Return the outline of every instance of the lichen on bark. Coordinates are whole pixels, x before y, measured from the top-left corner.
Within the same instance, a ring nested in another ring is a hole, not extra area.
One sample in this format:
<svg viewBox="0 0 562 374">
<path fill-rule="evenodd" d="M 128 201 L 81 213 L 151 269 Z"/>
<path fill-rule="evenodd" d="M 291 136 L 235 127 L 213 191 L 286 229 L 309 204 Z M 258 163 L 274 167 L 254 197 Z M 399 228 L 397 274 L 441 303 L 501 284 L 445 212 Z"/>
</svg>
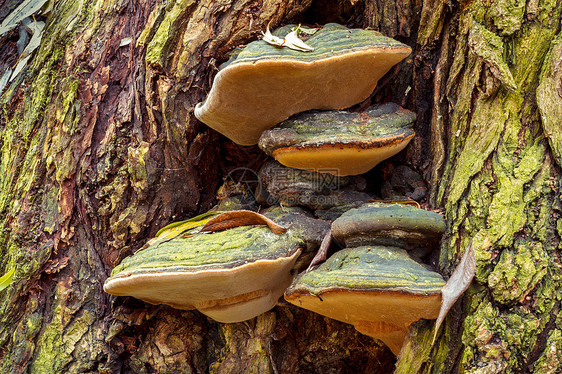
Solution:
<svg viewBox="0 0 562 374">
<path fill-rule="evenodd" d="M 516 373 L 550 365 L 548 350 L 557 345 L 551 339 L 560 333 L 556 315 L 560 305 L 560 289 L 558 280 L 562 274 L 557 262 L 560 238 L 555 228 L 560 206 L 560 187 L 557 178 L 558 172 L 542 129 L 552 118 L 539 117 L 535 92 L 543 76 L 551 74 L 547 52 L 560 26 L 560 10 L 556 1 L 538 4 L 531 2 L 497 2 L 489 10 L 482 1 L 475 1 L 464 7 L 458 17 L 455 54 L 446 61 L 440 61 L 439 81 L 447 80 L 447 87 L 439 103 L 447 102 L 446 117 L 450 119 L 451 129 L 434 136 L 435 166 L 442 174 L 434 173 L 434 183 L 439 186 L 432 196 L 434 203 L 446 207 L 449 229 L 441 249 L 440 268 L 449 273 L 471 239 L 477 251 L 477 269 L 475 281 L 456 310 L 447 319 L 448 328 L 443 329 L 433 349 L 424 332 L 430 324 L 420 326 L 397 364 L 397 372 L 463 372 L 474 373 L 495 372 Z M 548 84 L 542 79 L 542 94 L 547 97 Z M 543 106 L 545 111 L 555 115 L 557 108 Z M 540 365 L 534 361 L 540 357 Z"/>
</svg>

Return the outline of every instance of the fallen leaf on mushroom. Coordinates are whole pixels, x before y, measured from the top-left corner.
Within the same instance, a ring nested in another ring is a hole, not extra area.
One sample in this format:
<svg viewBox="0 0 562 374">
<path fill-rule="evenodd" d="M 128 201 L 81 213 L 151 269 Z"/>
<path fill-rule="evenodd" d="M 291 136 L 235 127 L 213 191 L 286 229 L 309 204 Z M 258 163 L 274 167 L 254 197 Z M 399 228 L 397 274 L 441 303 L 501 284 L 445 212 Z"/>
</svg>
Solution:
<svg viewBox="0 0 562 374">
<path fill-rule="evenodd" d="M 310 52 L 314 50 L 314 48 L 308 45 L 298 38 L 298 33 L 302 30 L 300 25 L 293 28 L 293 30 L 284 37 L 286 38 L 280 38 L 276 36 L 272 35 L 268 27 L 263 35 L 263 40 L 268 44 L 281 47 L 285 47 L 299 51 L 306 52 Z M 315 31 L 311 33 L 307 32 L 306 33 L 312 35 Z"/>
</svg>

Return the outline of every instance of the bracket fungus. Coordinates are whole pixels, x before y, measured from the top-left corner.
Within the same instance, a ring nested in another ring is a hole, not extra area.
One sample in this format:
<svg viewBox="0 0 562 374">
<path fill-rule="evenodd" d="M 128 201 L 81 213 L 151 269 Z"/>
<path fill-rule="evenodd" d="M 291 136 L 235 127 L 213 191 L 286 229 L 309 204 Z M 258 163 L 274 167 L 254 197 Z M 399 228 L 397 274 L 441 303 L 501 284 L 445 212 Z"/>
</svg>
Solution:
<svg viewBox="0 0 562 374">
<path fill-rule="evenodd" d="M 396 354 L 401 348 L 410 324 L 422 318 L 429 319 L 437 318 L 441 305 L 441 291 L 445 283 L 440 274 L 428 270 L 423 266 L 410 258 L 405 250 L 397 247 L 369 246 L 363 246 L 354 248 L 347 248 L 337 252 L 317 268 L 299 275 L 285 293 L 285 299 L 290 303 L 340 321 L 354 325 L 359 332 L 380 339 Z"/>
<path fill-rule="evenodd" d="M 227 62 L 216 75 L 211 89 L 205 101 L 196 105 L 195 116 L 202 122 L 241 145 L 255 145 L 262 132 L 276 125 L 293 114 L 313 109 L 343 109 L 361 102 L 371 94 L 379 79 L 392 67 L 411 53 L 411 47 L 371 30 L 352 29 L 336 24 L 327 24 L 304 41 L 313 51 L 304 52 L 271 45 L 262 40 L 252 42 Z M 274 36 L 285 37 L 295 25 L 287 25 L 273 32 Z"/>
<path fill-rule="evenodd" d="M 363 174 L 376 166 L 379 162 L 392 156 L 404 149 L 414 135 L 412 127 L 416 117 L 414 113 L 392 103 L 374 106 L 363 112 L 329 111 L 306 112 L 294 116 L 262 134 L 259 141 L 260 148 L 284 165 L 295 168 L 317 171 L 323 171 L 342 176 Z"/>
<path fill-rule="evenodd" d="M 472 244 L 467 248 L 463 257 L 447 283 L 440 274 L 434 272 L 412 259 L 406 249 L 435 246 L 444 232 L 445 222 L 439 214 L 400 204 L 369 203 L 345 213 L 332 223 L 331 230 L 325 237 L 309 268 L 298 276 L 285 293 L 285 298 L 288 302 L 331 318 L 354 325 L 359 332 L 380 339 L 396 354 L 400 351 L 411 323 L 421 319 L 436 319 L 434 340 L 440 325 L 449 309 L 469 286 L 474 276 L 476 259 Z M 342 243 L 352 247 L 341 250 L 325 260 L 332 236 Z"/>
<path fill-rule="evenodd" d="M 104 290 L 111 294 L 121 296 L 132 296 L 152 304 L 166 304 L 178 309 L 190 310 L 195 309 L 220 322 L 238 322 L 252 318 L 272 308 L 288 286 L 292 279 L 292 269 L 305 244 L 301 238 L 297 236 L 291 230 L 275 234 L 269 227 L 261 226 L 241 226 L 208 233 L 201 232 L 197 229 L 192 229 L 175 237 L 158 241 L 124 260 L 112 272 L 111 277 L 105 281 Z M 219 223 L 229 223 L 217 217 L 213 218 Z"/>
<path fill-rule="evenodd" d="M 334 239 L 348 247 L 375 244 L 396 246 L 409 250 L 423 247 L 428 248 L 435 247 L 440 240 L 445 230 L 445 221 L 440 214 L 404 204 L 368 203 L 358 208 L 347 211 L 332 223 L 332 232 Z"/>
</svg>

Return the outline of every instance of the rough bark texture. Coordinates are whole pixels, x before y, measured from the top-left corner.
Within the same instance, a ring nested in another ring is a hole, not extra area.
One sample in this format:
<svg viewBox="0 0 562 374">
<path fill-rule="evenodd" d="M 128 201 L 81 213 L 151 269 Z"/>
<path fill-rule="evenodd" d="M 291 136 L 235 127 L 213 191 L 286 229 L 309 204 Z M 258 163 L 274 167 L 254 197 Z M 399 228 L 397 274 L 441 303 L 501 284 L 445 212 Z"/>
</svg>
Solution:
<svg viewBox="0 0 562 374">
<path fill-rule="evenodd" d="M 419 325 L 413 332 L 399 359 L 397 372 L 539 373 L 553 373 L 561 371 L 562 325 L 558 315 L 561 297 L 560 238 L 560 117 L 562 108 L 560 78 L 560 23 L 562 7 L 559 1 L 472 1 L 450 5 L 425 3 L 418 38 L 418 49 L 433 55 L 439 53 L 439 60 L 435 68 L 431 128 L 433 158 L 431 192 L 432 203 L 445 208 L 449 231 L 441 246 L 440 267 L 449 274 L 471 239 L 477 252 L 477 270 L 475 280 L 463 299 L 450 314 L 433 348 L 430 324 Z"/>
<path fill-rule="evenodd" d="M 257 147 L 239 147 L 201 124 L 193 117 L 193 107 L 206 96 L 217 68 L 234 48 L 255 39 L 268 23 L 273 27 L 292 22 L 317 23 L 338 22 L 354 27 L 373 27 L 412 46 L 415 54 L 381 80 L 372 102 L 393 101 L 417 112 L 416 133 L 405 160 L 431 180 L 431 205 L 445 208 L 448 228 L 438 265 L 449 275 L 471 237 L 477 250 L 478 268 L 475 282 L 449 315 L 435 345 L 431 347 L 432 323 L 417 323 L 397 363 L 398 372 L 555 372 L 560 369 L 561 332 L 559 243 L 562 227 L 557 220 L 560 210 L 559 173 L 562 162 L 562 134 L 556 129 L 562 119 L 560 1 L 521 1 L 359 0 L 353 5 L 347 1 L 279 0 L 154 0 L 143 2 L 116 0 L 60 0 L 48 16 L 44 36 L 26 70 L 0 95 L 0 273 L 16 268 L 15 280 L 0 299 L 0 371 L 41 373 L 80 372 L 194 372 L 323 373 L 392 372 L 394 363 L 391 353 L 374 340 L 356 333 L 353 328 L 281 302 L 275 309 L 244 324 L 219 324 L 197 313 L 149 305 L 133 299 L 110 297 L 102 291 L 103 282 L 115 264 L 142 246 L 163 225 L 209 209 L 223 177 L 239 165 L 257 170 L 266 158 Z M 0 67 L 16 64 L 16 30 L 0 38 Z"/>
</svg>

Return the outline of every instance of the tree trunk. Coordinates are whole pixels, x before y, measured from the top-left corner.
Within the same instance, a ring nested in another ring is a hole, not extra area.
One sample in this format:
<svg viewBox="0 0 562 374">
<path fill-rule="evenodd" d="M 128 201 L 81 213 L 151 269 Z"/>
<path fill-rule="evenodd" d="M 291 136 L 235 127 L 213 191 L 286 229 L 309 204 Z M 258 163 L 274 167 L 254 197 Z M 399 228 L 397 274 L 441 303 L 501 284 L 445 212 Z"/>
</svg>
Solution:
<svg viewBox="0 0 562 374">
<path fill-rule="evenodd" d="M 562 226 L 557 224 L 560 201 L 558 176 L 562 162 L 562 136 L 555 128 L 562 118 L 560 18 L 562 5 L 555 1 L 470 1 L 449 3 L 437 0 L 358 0 L 354 5 L 343 0 L 250 0 L 99 1 L 59 0 L 47 16 L 42 42 L 23 71 L 0 94 L 0 249 L 2 274 L 15 267 L 17 273 L 10 287 L 0 292 L 0 372 L 60 373 L 91 372 L 183 373 L 188 372 L 327 373 L 392 372 L 395 361 L 388 349 L 349 326 L 281 302 L 273 310 L 245 323 L 219 324 L 194 311 L 182 311 L 105 294 L 101 287 L 113 267 L 148 241 L 163 225 L 209 210 L 223 178 L 235 167 L 259 168 L 266 158 L 257 147 L 239 147 L 194 119 L 193 107 L 205 98 L 217 69 L 234 48 L 256 39 L 269 23 L 271 28 L 288 23 L 323 24 L 334 21 L 353 27 L 371 27 L 412 46 L 414 55 L 392 71 L 379 84 L 372 102 L 392 101 L 417 112 L 416 139 L 399 159 L 423 173 L 430 182 L 430 205 L 445 209 L 448 229 L 440 250 L 439 268 L 448 275 L 472 239 L 478 259 L 476 280 L 450 313 L 432 347 L 433 321 L 416 323 L 397 362 L 397 372 L 495 372 L 558 371 L 561 321 L 556 318 L 560 305 L 558 249 Z M 14 30 L 0 38 L 0 78 L 6 67 L 16 65 L 18 32 Z"/>
<path fill-rule="evenodd" d="M 445 208 L 448 227 L 446 238 L 442 243 L 439 264 L 448 274 L 472 239 L 477 255 L 476 279 L 463 298 L 449 315 L 434 345 L 431 323 L 421 324 L 414 329 L 399 359 L 397 372 L 447 373 L 452 372 L 491 373 L 555 373 L 561 370 L 561 322 L 559 318 L 561 269 L 559 264 L 561 227 L 559 219 L 560 199 L 561 134 L 559 128 L 562 116 L 560 22 L 562 8 L 559 1 L 494 1 L 476 1 L 441 7 L 438 12 L 431 5 L 424 9 L 418 39 L 418 51 L 439 51 L 439 60 L 434 74 L 431 126 L 431 142 L 433 154 L 431 193 L 432 203 Z"/>
</svg>

